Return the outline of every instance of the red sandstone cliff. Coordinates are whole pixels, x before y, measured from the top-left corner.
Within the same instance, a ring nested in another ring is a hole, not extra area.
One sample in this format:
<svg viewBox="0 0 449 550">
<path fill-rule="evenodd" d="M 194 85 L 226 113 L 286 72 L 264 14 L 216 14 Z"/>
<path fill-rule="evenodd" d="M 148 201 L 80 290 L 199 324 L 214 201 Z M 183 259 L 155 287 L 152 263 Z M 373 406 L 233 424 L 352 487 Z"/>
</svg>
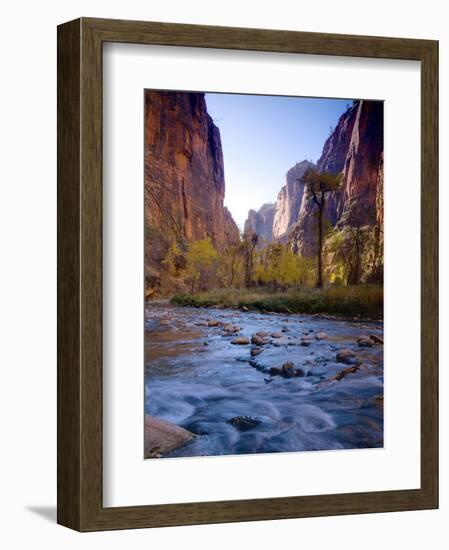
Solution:
<svg viewBox="0 0 449 550">
<path fill-rule="evenodd" d="M 325 143 L 322 154 L 317 163 L 318 170 L 343 174 L 341 189 L 328 195 L 325 216 L 332 226 L 342 227 L 347 225 L 354 226 L 369 226 L 382 225 L 383 219 L 383 101 L 360 101 L 355 102 L 340 118 L 336 127 Z M 316 247 L 315 207 L 310 197 L 304 193 L 297 223 L 291 230 L 290 239 L 294 247 L 306 255 L 313 255 Z"/>
<path fill-rule="evenodd" d="M 342 184 L 340 189 L 327 195 L 324 217 L 327 224 L 338 229 L 350 227 L 363 228 L 370 242 L 370 256 L 367 261 L 363 275 L 364 280 L 380 281 L 382 277 L 383 262 L 383 102 L 356 100 L 340 118 L 335 128 L 324 144 L 321 156 L 316 165 L 317 170 L 342 175 Z M 245 225 L 245 231 L 257 232 L 265 241 L 289 242 L 292 250 L 306 256 L 314 256 L 317 252 L 317 224 L 316 207 L 311 198 L 305 191 L 301 178 L 306 170 L 316 166 L 308 161 L 299 162 L 287 172 L 285 185 L 281 188 L 275 205 L 265 205 L 258 211 L 250 210 Z"/>
<path fill-rule="evenodd" d="M 217 249 L 221 251 L 240 240 L 238 229 L 230 213 L 223 205 L 225 186 L 222 148 L 219 130 L 207 112 L 204 94 L 200 93 L 147 91 L 145 95 L 145 258 L 147 280 L 157 279 L 160 266 L 171 242 L 186 242 L 210 237 Z"/>
</svg>

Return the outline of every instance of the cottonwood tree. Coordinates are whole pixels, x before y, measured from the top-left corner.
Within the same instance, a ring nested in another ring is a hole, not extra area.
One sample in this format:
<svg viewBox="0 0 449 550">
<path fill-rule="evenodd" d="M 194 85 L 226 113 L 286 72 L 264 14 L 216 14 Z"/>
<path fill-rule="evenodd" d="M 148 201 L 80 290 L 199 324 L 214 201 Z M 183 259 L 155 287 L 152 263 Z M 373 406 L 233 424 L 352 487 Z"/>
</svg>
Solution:
<svg viewBox="0 0 449 550">
<path fill-rule="evenodd" d="M 210 238 L 205 239 L 189 243 L 186 255 L 186 267 L 185 271 L 191 286 L 191 293 L 193 293 L 198 289 L 205 290 L 211 281 L 213 268 L 218 259 L 218 254 L 214 247 Z"/>
<path fill-rule="evenodd" d="M 333 255 L 333 264 L 341 266 L 344 274 L 344 278 L 347 285 L 358 285 L 362 279 L 363 268 L 366 252 L 369 242 L 369 227 L 362 227 L 359 223 L 351 226 L 347 226 L 340 230 L 335 231 L 326 243 L 326 250 Z"/>
<path fill-rule="evenodd" d="M 341 174 L 335 175 L 325 171 L 321 172 L 310 167 L 305 173 L 301 179 L 305 186 L 305 189 L 308 195 L 313 201 L 314 205 L 318 208 L 318 235 L 317 258 L 317 278 L 316 287 L 319 288 L 323 287 L 323 225 L 326 200 L 329 193 L 340 189 L 342 178 Z"/>
<path fill-rule="evenodd" d="M 186 266 L 186 260 L 185 255 L 182 250 L 179 244 L 175 242 L 171 244 L 164 259 L 161 264 L 166 268 L 168 275 L 175 277 L 179 277 L 182 273 Z"/>
<path fill-rule="evenodd" d="M 306 285 L 308 276 L 311 272 L 310 262 L 301 256 L 292 252 L 287 245 L 279 243 L 271 243 L 261 251 L 258 260 L 259 260 L 255 270 L 256 279 L 259 283 L 272 285 L 276 287 L 280 286 L 284 288 L 294 285 Z"/>
</svg>

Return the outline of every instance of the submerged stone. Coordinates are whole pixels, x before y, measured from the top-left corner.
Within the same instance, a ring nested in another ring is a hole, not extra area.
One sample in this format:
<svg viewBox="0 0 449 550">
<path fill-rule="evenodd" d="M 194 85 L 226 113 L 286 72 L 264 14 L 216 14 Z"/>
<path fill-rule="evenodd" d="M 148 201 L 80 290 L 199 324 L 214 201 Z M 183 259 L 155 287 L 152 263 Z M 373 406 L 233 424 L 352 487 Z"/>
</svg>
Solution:
<svg viewBox="0 0 449 550">
<path fill-rule="evenodd" d="M 236 416 L 226 421 L 235 427 L 240 431 L 246 431 L 253 428 L 257 426 L 261 423 L 261 419 L 259 417 L 247 416 Z"/>
</svg>

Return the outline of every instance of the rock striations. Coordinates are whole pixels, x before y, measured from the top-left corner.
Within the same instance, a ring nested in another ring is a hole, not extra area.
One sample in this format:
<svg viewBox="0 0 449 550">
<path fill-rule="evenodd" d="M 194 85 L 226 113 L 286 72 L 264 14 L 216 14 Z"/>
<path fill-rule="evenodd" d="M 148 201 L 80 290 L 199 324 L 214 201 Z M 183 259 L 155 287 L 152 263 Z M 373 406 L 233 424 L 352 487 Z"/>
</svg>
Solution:
<svg viewBox="0 0 449 550">
<path fill-rule="evenodd" d="M 286 183 L 281 189 L 278 195 L 275 207 L 275 211 L 273 223 L 273 235 L 274 239 L 281 239 L 287 236 L 289 231 L 293 224 L 297 222 L 302 202 L 304 191 L 304 184 L 300 181 L 305 172 L 310 168 L 315 168 L 314 164 L 306 160 L 298 163 L 289 170 L 286 175 Z"/>
<path fill-rule="evenodd" d="M 325 218 L 334 227 L 341 228 L 345 226 L 371 226 L 375 230 L 379 256 L 383 242 L 382 232 L 383 216 L 383 102 L 356 100 L 340 118 L 335 128 L 324 144 L 322 153 L 316 165 L 317 169 L 335 174 L 342 173 L 342 182 L 341 189 L 329 195 L 326 202 Z M 306 170 L 315 166 L 308 161 L 301 161 L 288 171 L 286 177 L 286 183 L 280 190 L 274 209 L 272 232 L 272 240 L 290 243 L 292 249 L 306 256 L 315 255 L 317 234 L 316 227 L 315 205 L 304 189 L 300 179 Z M 252 222 L 254 218 L 259 219 L 259 214 L 251 210 L 245 227 L 258 227 Z M 269 227 L 264 226 L 264 234 L 269 235 L 270 231 Z"/>
<path fill-rule="evenodd" d="M 328 195 L 326 208 L 326 219 L 334 226 L 342 227 L 346 225 L 357 226 L 374 226 L 378 220 L 383 220 L 383 164 L 383 101 L 357 101 L 341 116 L 335 129 L 324 144 L 322 155 L 317 163 L 317 169 L 335 174 L 342 173 L 343 177 L 341 189 Z M 290 237 L 293 246 L 306 256 L 314 253 L 316 242 L 314 203 L 309 197 L 304 196 L 297 222 L 291 230 Z"/>
<path fill-rule="evenodd" d="M 146 246 L 146 277 L 157 279 L 160 266 L 171 242 L 186 242 L 210 237 L 217 249 L 221 251 L 240 240 L 238 228 L 229 212 L 223 205 L 225 185 L 222 148 L 219 129 L 215 125 L 207 110 L 204 93 L 189 93 L 157 92 L 146 90 L 145 95 L 145 232 L 152 246 Z"/>
<path fill-rule="evenodd" d="M 275 211 L 275 205 L 270 203 L 266 203 L 257 211 L 251 209 L 248 213 L 248 217 L 244 225 L 244 234 L 251 234 L 256 233 L 262 242 L 269 242 L 273 241 L 273 226 Z"/>
</svg>

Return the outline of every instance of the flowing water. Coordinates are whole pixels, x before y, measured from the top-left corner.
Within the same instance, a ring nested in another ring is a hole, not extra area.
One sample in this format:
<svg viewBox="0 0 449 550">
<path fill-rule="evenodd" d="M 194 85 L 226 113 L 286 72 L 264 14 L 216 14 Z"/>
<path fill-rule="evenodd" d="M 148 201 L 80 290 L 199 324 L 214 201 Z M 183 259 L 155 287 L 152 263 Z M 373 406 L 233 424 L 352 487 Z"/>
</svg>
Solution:
<svg viewBox="0 0 449 550">
<path fill-rule="evenodd" d="M 207 308 L 182 308 L 154 302 L 145 309 L 145 412 L 183 427 L 198 435 L 191 442 L 165 456 L 174 457 L 379 447 L 383 447 L 383 344 L 360 347 L 356 340 L 363 335 L 376 335 L 383 338 L 383 328 L 380 322 L 359 322 L 321 318 L 314 316 L 251 312 Z M 250 353 L 252 345 L 235 345 L 230 342 L 237 337 L 248 337 L 260 331 L 269 333 L 268 343 L 260 347 L 263 351 L 253 358 Z M 338 374 L 352 366 L 337 361 L 336 356 L 341 349 L 351 349 L 357 354 L 349 362 L 356 367 L 353 372 Z M 288 360 L 299 370 L 295 376 L 270 375 L 270 368 L 283 366 Z M 241 328 L 239 332 L 231 336 L 222 329 L 227 323 Z M 316 334 L 326 332 L 324 339 L 317 339 Z"/>
</svg>

